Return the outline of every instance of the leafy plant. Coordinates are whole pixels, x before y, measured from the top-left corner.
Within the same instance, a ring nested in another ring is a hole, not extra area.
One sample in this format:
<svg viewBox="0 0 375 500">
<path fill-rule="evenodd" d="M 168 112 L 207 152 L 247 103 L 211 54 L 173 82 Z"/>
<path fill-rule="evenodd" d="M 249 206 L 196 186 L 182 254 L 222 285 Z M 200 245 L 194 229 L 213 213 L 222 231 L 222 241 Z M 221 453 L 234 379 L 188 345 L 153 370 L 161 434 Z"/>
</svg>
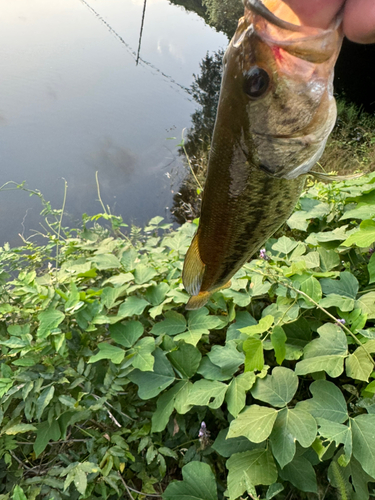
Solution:
<svg viewBox="0 0 375 500">
<path fill-rule="evenodd" d="M 152 219 L 146 228 L 122 236 L 123 221 L 103 208 L 102 216 L 84 216 L 84 228 L 72 230 L 62 226 L 62 212 L 55 213 L 49 205 L 46 215 L 49 225 L 46 245 L 31 243 L 13 250 L 6 245 L 0 250 L 0 349 L 0 454 L 0 499 L 152 498 L 213 500 L 246 498 L 365 499 L 374 494 L 375 476 L 374 400 L 375 306 L 375 258 L 371 247 L 375 241 L 375 173 L 360 178 L 328 185 L 310 182 L 291 218 L 278 236 L 269 240 L 259 256 L 245 265 L 233 279 L 231 288 L 216 293 L 204 309 L 186 312 L 184 306 L 189 298 L 181 285 L 182 260 L 197 226 L 190 222 L 175 231 L 159 217 Z M 98 225 L 100 219 L 110 222 L 108 228 Z"/>
</svg>

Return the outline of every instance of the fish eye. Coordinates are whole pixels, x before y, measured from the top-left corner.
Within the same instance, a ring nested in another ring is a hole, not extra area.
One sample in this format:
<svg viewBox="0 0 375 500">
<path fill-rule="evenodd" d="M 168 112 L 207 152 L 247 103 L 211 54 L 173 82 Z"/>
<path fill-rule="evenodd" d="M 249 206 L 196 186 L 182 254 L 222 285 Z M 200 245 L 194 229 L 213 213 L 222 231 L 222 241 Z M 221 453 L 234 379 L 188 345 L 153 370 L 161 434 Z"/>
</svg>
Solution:
<svg viewBox="0 0 375 500">
<path fill-rule="evenodd" d="M 244 74 L 244 83 L 243 87 L 244 91 L 250 98 L 255 99 L 262 97 L 266 93 L 269 88 L 270 84 L 270 77 L 268 73 L 264 69 L 257 66 L 253 66 L 249 71 Z"/>
</svg>

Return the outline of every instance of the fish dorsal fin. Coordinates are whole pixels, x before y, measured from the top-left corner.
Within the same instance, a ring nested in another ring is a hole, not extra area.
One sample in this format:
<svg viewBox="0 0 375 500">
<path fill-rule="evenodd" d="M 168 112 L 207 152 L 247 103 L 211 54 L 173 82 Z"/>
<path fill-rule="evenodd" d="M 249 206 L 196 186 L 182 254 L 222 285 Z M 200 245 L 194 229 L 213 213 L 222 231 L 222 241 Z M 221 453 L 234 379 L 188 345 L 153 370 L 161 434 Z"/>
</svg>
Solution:
<svg viewBox="0 0 375 500">
<path fill-rule="evenodd" d="M 317 180 L 320 181 L 325 182 L 342 181 L 355 179 L 363 176 L 365 174 L 361 173 L 348 175 L 332 175 L 324 173 L 312 171 L 308 173 Z"/>
<path fill-rule="evenodd" d="M 183 284 L 187 292 L 191 295 L 197 295 L 199 294 L 206 266 L 201 259 L 199 251 L 198 242 L 198 236 L 197 233 L 194 237 L 188 250 L 185 258 L 182 275 Z"/>
</svg>

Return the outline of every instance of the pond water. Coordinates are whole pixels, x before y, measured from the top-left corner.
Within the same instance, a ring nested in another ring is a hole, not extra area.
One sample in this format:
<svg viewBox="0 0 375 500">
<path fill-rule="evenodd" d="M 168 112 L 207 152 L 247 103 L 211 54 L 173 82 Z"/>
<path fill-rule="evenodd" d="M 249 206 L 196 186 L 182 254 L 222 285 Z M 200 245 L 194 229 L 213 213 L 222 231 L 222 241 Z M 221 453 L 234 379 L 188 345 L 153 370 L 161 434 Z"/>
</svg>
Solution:
<svg viewBox="0 0 375 500">
<path fill-rule="evenodd" d="M 198 106 L 187 91 L 200 69 L 199 65 L 205 54 L 226 47 L 228 38 L 207 25 L 201 17 L 165 0 L 147 0 L 139 62 L 136 61 L 144 2 L 137 0 L 0 0 L 0 62 L 1 68 L 0 91 L 0 185 L 11 180 L 19 183 L 25 180 L 28 188 L 39 189 L 55 208 L 62 207 L 65 178 L 68 185 L 65 224 L 79 222 L 82 212 L 93 214 L 100 212 L 95 177 L 98 170 L 102 200 L 117 215 L 121 215 L 127 223 L 143 224 L 156 215 L 169 218 L 176 176 L 183 176 L 183 166 L 178 150 L 182 130 L 191 125 L 191 116 Z M 20 233 L 28 237 L 33 229 L 39 229 L 40 201 L 21 191 L 0 191 L 0 245 L 7 240 L 12 246 L 21 244 Z"/>
</svg>

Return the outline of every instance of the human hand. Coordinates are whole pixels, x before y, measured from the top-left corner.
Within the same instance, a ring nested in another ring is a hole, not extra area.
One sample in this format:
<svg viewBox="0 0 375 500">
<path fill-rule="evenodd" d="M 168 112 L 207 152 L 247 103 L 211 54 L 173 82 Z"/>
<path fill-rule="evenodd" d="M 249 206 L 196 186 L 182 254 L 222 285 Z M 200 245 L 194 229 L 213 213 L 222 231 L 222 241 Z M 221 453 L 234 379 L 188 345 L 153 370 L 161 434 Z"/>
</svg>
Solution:
<svg viewBox="0 0 375 500">
<path fill-rule="evenodd" d="M 327 28 L 330 24 L 335 16 L 344 4 L 343 25 L 344 34 L 351 40 L 358 43 L 375 43 L 375 0 L 342 0 L 284 0 L 298 16 L 303 24 L 316 27 Z"/>
</svg>

